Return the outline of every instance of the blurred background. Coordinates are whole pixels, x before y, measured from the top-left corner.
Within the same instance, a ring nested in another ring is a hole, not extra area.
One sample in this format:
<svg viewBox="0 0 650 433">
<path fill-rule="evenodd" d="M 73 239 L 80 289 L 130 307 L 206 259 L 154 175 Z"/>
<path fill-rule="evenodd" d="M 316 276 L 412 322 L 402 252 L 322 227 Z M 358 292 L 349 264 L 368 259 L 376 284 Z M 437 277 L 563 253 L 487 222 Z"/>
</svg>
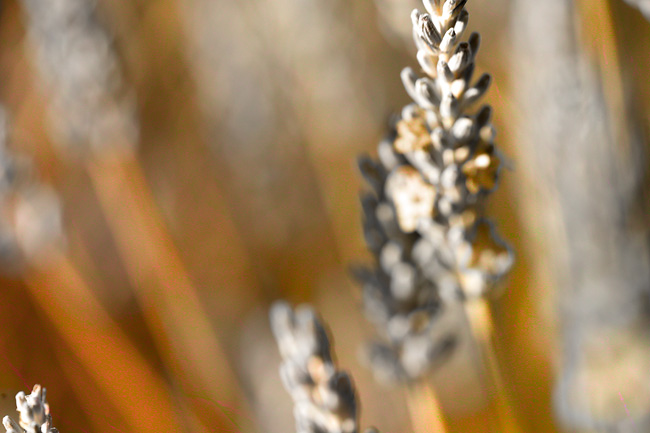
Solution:
<svg viewBox="0 0 650 433">
<path fill-rule="evenodd" d="M 30 222 L 57 208 L 41 207 L 22 189 L 3 201 L 3 214 L 10 215 L 23 200 L 30 210 L 2 220 L 18 252 L 7 254 L 0 282 L 0 401 L 3 414 L 14 414 L 14 395 L 39 383 L 46 387 L 55 425 L 63 432 L 293 432 L 292 404 L 277 375 L 280 359 L 268 326 L 267 309 L 274 299 L 313 303 L 330 326 L 339 363 L 354 376 L 361 403 L 361 424 L 387 432 L 412 432 L 402 388 L 376 384 L 358 353 L 373 331 L 362 316 L 360 292 L 348 274 L 349 265 L 369 260 L 362 237 L 356 156 L 372 152 L 387 130 L 389 117 L 409 102 L 398 75 L 403 67 L 416 65 L 409 14 L 418 0 L 136 0 L 128 2 L 105 0 L 7 1 L 0 8 L 0 102 L 7 112 L 7 151 L 32 160 L 28 183 L 51 187 L 60 200 L 62 235 L 32 239 Z M 477 69 L 493 74 L 494 83 L 488 95 L 507 168 L 485 211 L 516 251 L 516 264 L 493 306 L 499 363 L 519 423 L 524 432 L 599 431 L 650 432 L 650 265 L 648 251 L 647 136 L 650 108 L 650 25 L 633 4 L 617 0 L 470 0 L 470 28 L 483 36 Z M 500 432 L 492 397 L 471 349 L 459 352 L 431 375 L 452 432 Z M 128 120 L 109 124 L 109 133 L 93 130 L 98 118 L 116 113 Z M 96 82 L 81 79 L 94 69 L 112 73 Z M 65 52 L 86 53 L 75 58 L 77 62 L 64 71 Z M 72 29 L 66 38 L 56 39 L 61 27 Z"/>
</svg>

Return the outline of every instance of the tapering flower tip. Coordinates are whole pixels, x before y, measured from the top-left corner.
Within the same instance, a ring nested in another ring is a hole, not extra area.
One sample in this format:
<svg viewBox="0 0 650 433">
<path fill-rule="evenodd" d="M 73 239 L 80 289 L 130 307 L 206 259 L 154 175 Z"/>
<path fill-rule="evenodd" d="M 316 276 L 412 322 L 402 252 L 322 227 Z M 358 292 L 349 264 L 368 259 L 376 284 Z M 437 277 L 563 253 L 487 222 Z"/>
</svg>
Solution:
<svg viewBox="0 0 650 433">
<path fill-rule="evenodd" d="M 348 433 L 357 433 L 357 412 L 355 392 L 351 379 L 346 373 L 339 371 L 333 363 L 330 345 L 325 328 L 321 320 L 311 307 L 305 305 L 292 309 L 286 302 L 276 302 L 271 308 L 270 313 L 271 327 L 278 343 L 283 360 L 280 370 L 280 375 L 285 387 L 295 402 L 295 413 L 297 432 Z"/>
<path fill-rule="evenodd" d="M 4 417 L 3 424 L 8 433 L 58 433 L 58 430 L 52 426 L 52 418 L 50 414 L 49 406 L 46 401 L 46 390 L 39 385 L 35 385 L 31 394 L 27 395 L 21 391 L 16 396 L 16 403 L 19 414 L 19 422 L 17 423 L 8 416 Z"/>
</svg>

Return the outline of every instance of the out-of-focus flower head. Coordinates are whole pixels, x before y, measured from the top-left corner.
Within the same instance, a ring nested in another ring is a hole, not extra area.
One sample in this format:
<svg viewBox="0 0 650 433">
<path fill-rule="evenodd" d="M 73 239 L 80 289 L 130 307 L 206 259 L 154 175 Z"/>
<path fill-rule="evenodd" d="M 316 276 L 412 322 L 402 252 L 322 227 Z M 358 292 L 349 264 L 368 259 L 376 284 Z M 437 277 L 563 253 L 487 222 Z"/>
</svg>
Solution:
<svg viewBox="0 0 650 433">
<path fill-rule="evenodd" d="M 323 322 L 309 305 L 298 306 L 294 311 L 286 302 L 277 302 L 271 307 L 270 316 L 272 329 L 277 341 L 283 361 L 280 370 L 280 374 L 285 387 L 295 401 L 294 412 L 298 433 L 356 433 L 358 429 L 356 392 L 352 381 L 348 374 L 339 370 L 334 363 L 329 339 Z"/>
</svg>

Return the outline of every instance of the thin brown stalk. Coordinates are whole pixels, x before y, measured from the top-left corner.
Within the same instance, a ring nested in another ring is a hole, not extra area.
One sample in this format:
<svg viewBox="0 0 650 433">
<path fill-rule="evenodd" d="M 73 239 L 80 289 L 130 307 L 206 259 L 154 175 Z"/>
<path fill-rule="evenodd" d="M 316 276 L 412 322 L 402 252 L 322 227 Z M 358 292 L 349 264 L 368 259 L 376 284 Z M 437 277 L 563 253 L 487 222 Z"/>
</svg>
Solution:
<svg viewBox="0 0 650 433">
<path fill-rule="evenodd" d="M 495 349 L 494 330 L 494 322 L 489 304 L 486 299 L 476 299 L 465 304 L 467 316 L 474 335 L 481 351 L 485 364 L 489 379 L 496 393 L 495 404 L 500 426 L 500 432 L 505 433 L 520 433 L 523 431 L 517 421 L 506 386 L 503 379 Z"/>
<path fill-rule="evenodd" d="M 107 156 L 88 165 L 88 171 L 139 301 L 144 311 L 144 315 L 163 360 L 174 376 L 178 378 L 185 398 L 201 397 L 209 399 L 218 406 L 235 407 L 236 403 L 234 373 L 221 347 L 217 336 L 201 304 L 199 296 L 188 275 L 158 210 L 137 160 L 130 153 L 117 156 Z"/>
<path fill-rule="evenodd" d="M 437 396 L 433 387 L 425 383 L 418 383 L 406 388 L 407 397 L 406 400 L 414 433 L 446 433 L 448 430 L 442 410 Z"/>
<path fill-rule="evenodd" d="M 181 431 L 180 426 L 167 384 L 150 366 L 100 304 L 73 265 L 64 255 L 55 252 L 47 269 L 34 270 L 25 279 L 33 300 L 52 323 L 98 385 L 110 398 L 134 432 L 167 431 Z M 116 366 L 110 369 L 110 374 L 106 371 L 107 366 Z"/>
</svg>

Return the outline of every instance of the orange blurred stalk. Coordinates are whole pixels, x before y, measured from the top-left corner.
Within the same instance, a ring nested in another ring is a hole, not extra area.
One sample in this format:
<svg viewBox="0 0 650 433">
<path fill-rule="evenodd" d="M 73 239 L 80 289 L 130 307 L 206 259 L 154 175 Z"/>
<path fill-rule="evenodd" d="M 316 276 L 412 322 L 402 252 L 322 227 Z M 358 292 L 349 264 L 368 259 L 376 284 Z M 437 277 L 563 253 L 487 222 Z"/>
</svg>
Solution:
<svg viewBox="0 0 650 433">
<path fill-rule="evenodd" d="M 220 407 L 234 408 L 241 405 L 237 402 L 235 375 L 221 347 L 216 333 L 205 312 L 197 291 L 193 285 L 162 219 L 138 162 L 132 154 L 105 155 L 90 163 L 87 168 L 103 210 L 113 234 L 120 254 L 134 287 L 135 293 L 144 312 L 144 316 L 163 360 L 179 383 L 183 394 L 181 398 L 190 400 L 197 395 L 209 399 Z"/>
<path fill-rule="evenodd" d="M 87 371 L 123 415 L 133 432 L 170 431 L 182 431 L 167 384 L 151 367 L 101 305 L 75 268 L 64 255 L 55 252 L 47 268 L 34 270 L 25 277 L 25 281 L 35 303 L 55 326 L 62 337 L 85 366 Z M 80 399 L 84 404 L 93 400 Z"/>
<path fill-rule="evenodd" d="M 418 383 L 407 388 L 407 404 L 414 433 L 447 433 L 448 430 L 445 421 L 444 416 L 434 389 L 431 385 L 424 383 Z"/>
<path fill-rule="evenodd" d="M 494 323 L 491 310 L 487 300 L 483 299 L 468 301 L 465 305 L 467 316 L 472 329 L 473 334 L 477 341 L 483 357 L 490 381 L 496 392 L 496 396 L 495 403 L 500 425 L 500 432 L 505 433 L 521 433 L 522 431 L 515 416 L 499 365 L 494 345 Z"/>
</svg>

